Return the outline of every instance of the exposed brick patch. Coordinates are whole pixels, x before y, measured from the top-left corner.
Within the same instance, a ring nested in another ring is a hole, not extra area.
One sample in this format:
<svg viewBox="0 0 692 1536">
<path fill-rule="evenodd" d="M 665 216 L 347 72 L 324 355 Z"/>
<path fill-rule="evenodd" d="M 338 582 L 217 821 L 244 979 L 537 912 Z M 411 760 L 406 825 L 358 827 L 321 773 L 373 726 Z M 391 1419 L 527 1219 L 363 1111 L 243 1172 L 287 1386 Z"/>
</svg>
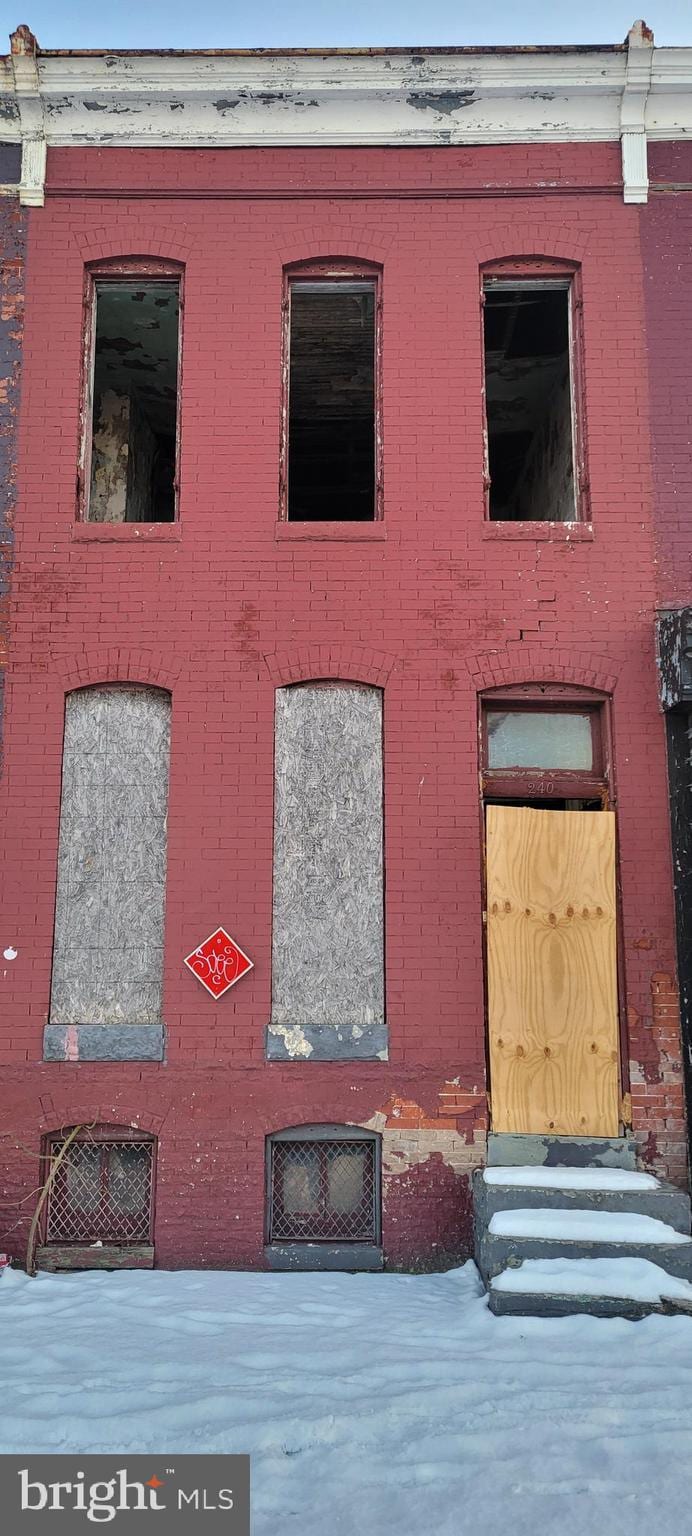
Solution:
<svg viewBox="0 0 692 1536">
<path fill-rule="evenodd" d="M 642 1018 L 632 1019 L 633 1051 L 637 1057 L 631 1064 L 631 1083 L 633 1126 L 643 1163 L 658 1174 L 684 1186 L 687 1182 L 687 1141 L 684 1090 L 682 1072 L 678 990 L 674 977 L 670 973 L 656 972 L 651 977 L 651 1015 L 644 1028 Z"/>
</svg>

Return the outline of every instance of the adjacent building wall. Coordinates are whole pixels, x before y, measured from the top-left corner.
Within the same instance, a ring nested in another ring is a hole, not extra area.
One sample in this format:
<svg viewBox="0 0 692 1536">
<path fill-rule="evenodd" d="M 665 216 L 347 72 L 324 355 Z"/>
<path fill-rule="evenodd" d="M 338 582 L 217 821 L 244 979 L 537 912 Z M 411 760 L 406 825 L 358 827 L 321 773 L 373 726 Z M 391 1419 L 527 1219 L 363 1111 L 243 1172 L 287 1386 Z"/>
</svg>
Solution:
<svg viewBox="0 0 692 1536">
<path fill-rule="evenodd" d="M 691 609 L 692 601 L 692 264 L 692 143 L 672 142 L 649 145 L 650 198 L 640 215 L 650 397 L 653 480 L 653 515 L 656 543 L 657 605 L 660 611 Z M 688 703 L 672 710 L 664 687 L 665 727 L 667 731 L 674 886 L 676 899 L 682 1047 L 688 1087 L 688 1118 L 692 1104 L 692 894 L 692 720 Z M 651 1142 L 664 1147 L 669 1134 L 672 1089 L 669 1071 L 677 1071 L 679 1043 L 677 1036 L 662 1041 L 648 1068 L 659 1100 L 651 1122 Z M 678 1001 L 670 994 L 671 1010 Z"/>
<path fill-rule="evenodd" d="M 16 196 L 0 197 L 0 772 L 2 759 L 4 679 L 9 641 L 8 608 L 10 579 L 14 546 L 14 524 L 17 490 L 18 417 L 19 411 L 24 305 L 26 216 Z M 19 181 L 21 161 L 21 145 L 0 143 L 0 183 L 10 185 Z"/>
</svg>

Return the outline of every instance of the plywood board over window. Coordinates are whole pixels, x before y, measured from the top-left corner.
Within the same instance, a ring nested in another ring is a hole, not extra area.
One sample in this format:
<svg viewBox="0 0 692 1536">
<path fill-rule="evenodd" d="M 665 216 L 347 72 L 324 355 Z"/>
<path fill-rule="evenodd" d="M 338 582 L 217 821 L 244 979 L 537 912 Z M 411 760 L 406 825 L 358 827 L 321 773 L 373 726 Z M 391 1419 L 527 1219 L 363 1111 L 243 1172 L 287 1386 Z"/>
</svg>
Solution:
<svg viewBox="0 0 692 1536">
<path fill-rule="evenodd" d="M 51 1007 L 51 1023 L 73 1025 L 158 1024 L 161 1014 L 170 716 L 170 695 L 156 688 L 109 686 L 80 690 L 68 696 L 66 708 Z"/>
<path fill-rule="evenodd" d="M 272 1025 L 283 1027 L 317 1025 L 359 1039 L 367 1029 L 384 1021 L 382 791 L 382 695 L 379 688 L 333 682 L 293 686 L 276 692 L 275 807 Z"/>
<path fill-rule="evenodd" d="M 613 812 L 562 811 L 491 805 L 487 809 L 487 912 L 488 1008 L 493 1130 L 524 1133 L 617 1136 L 619 1121 L 618 1031 L 616 953 L 615 817 Z"/>
</svg>

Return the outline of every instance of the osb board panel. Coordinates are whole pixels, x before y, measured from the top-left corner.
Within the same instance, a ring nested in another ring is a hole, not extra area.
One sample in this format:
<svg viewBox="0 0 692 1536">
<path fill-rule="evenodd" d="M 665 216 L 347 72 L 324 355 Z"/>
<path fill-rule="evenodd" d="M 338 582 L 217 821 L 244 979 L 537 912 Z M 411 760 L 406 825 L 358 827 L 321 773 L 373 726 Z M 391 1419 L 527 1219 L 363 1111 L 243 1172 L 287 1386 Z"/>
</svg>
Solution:
<svg viewBox="0 0 692 1536">
<path fill-rule="evenodd" d="M 563 812 L 491 805 L 487 810 L 487 905 L 488 1009 L 493 1131 L 609 1136 L 618 1134 L 619 1095 L 616 957 L 615 830 L 613 812 Z"/>
<path fill-rule="evenodd" d="M 51 1010 L 52 1024 L 149 1024 L 160 1022 L 169 750 L 170 698 L 164 691 L 149 688 L 107 687 L 81 690 L 68 696 L 66 707 Z"/>
<path fill-rule="evenodd" d="M 272 1024 L 343 1024 L 355 1030 L 384 1020 L 382 796 L 382 695 L 378 688 L 344 684 L 308 685 L 278 689 L 276 699 L 274 892 Z"/>
</svg>

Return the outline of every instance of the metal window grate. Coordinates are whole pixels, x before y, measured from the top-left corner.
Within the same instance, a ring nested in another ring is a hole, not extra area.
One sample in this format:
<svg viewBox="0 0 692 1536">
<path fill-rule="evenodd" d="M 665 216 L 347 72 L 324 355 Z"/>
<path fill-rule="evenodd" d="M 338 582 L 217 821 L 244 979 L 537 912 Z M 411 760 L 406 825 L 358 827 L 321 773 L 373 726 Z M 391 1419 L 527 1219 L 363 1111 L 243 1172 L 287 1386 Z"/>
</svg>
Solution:
<svg viewBox="0 0 692 1536">
<path fill-rule="evenodd" d="M 272 1141 L 270 1165 L 270 1241 L 345 1241 L 376 1242 L 377 1236 L 375 1141 L 349 1140 L 278 1140 Z"/>
<path fill-rule="evenodd" d="M 99 1241 L 117 1244 L 150 1241 L 152 1192 L 153 1143 L 132 1141 L 104 1142 L 84 1140 L 73 1143 L 58 1170 L 48 1198 L 46 1241 L 50 1243 L 93 1243 Z M 55 1157 L 64 1143 L 59 1140 L 51 1143 L 50 1154 Z"/>
</svg>

